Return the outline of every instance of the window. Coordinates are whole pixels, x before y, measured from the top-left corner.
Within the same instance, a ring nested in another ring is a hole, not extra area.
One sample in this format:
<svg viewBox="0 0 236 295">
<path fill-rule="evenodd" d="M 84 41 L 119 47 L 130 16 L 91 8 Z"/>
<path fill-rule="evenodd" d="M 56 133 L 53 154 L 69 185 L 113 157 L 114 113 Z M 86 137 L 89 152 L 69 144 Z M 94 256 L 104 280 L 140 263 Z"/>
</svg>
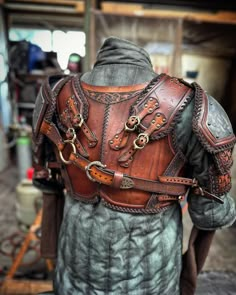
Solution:
<svg viewBox="0 0 236 295">
<path fill-rule="evenodd" d="M 58 61 L 62 69 L 65 70 L 67 66 L 69 55 L 72 53 L 77 53 L 83 57 L 85 56 L 85 33 L 81 31 L 66 31 L 56 30 L 52 31 L 48 30 L 30 29 L 15 28 L 11 28 L 9 32 L 9 41 L 18 41 L 25 40 L 39 46 L 44 51 L 52 51 L 57 52 Z"/>
</svg>

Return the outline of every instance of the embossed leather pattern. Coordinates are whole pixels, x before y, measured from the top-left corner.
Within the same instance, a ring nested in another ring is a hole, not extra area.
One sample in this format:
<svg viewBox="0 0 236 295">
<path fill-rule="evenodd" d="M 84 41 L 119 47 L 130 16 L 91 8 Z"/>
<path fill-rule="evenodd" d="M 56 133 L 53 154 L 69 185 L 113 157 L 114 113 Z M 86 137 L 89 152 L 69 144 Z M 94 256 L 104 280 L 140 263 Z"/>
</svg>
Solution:
<svg viewBox="0 0 236 295">
<path fill-rule="evenodd" d="M 195 106 L 193 120 L 193 129 L 197 136 L 200 141 L 206 149 L 211 153 L 216 153 L 223 150 L 232 148 L 236 141 L 232 129 L 230 122 L 222 107 L 210 96 L 207 95 L 197 83 L 193 83 L 195 90 Z"/>
<path fill-rule="evenodd" d="M 214 158 L 216 163 L 217 169 L 218 167 L 219 172 L 223 174 L 228 172 L 232 166 L 233 164 L 233 160 L 232 155 L 233 149 L 227 149 L 229 150 L 222 151 L 218 153 L 214 154 Z"/>
<path fill-rule="evenodd" d="M 212 167 L 209 172 L 209 191 L 217 196 L 221 196 L 230 191 L 231 187 L 231 178 L 230 171 L 224 174 L 220 175 L 215 173 L 214 167 Z"/>
<path fill-rule="evenodd" d="M 76 136 L 88 153 L 88 158 L 90 162 L 99 161 L 103 164 L 107 165 L 107 168 L 121 174 L 127 174 L 135 178 L 144 178 L 155 181 L 159 175 L 163 175 L 165 171 L 175 156 L 170 145 L 171 140 L 163 134 L 159 140 L 148 143 L 143 150 L 139 150 L 135 155 L 134 161 L 126 168 L 120 166 L 118 160 L 121 151 L 111 150 L 109 143 L 112 138 L 123 129 L 125 123 L 129 117 L 130 113 L 130 108 L 134 106 L 133 110 L 138 110 L 145 101 L 150 97 L 155 96 L 160 103 L 160 112 L 158 108 L 157 113 L 164 112 L 168 119 L 166 132 L 170 132 L 172 127 L 172 122 L 183 109 L 192 90 L 183 84 L 166 76 L 161 76 L 168 85 L 161 87 L 159 83 L 161 79 L 157 79 L 157 82 L 152 83 L 152 88 L 145 92 L 145 84 L 129 87 L 130 93 L 126 91 L 127 87 L 120 87 L 112 91 L 113 87 L 108 87 L 108 94 L 105 87 L 86 85 L 86 83 L 75 81 L 76 88 L 71 87 L 69 82 L 66 84 L 58 96 L 57 110 L 60 115 L 66 108 L 66 102 L 73 94 L 79 105 L 86 99 L 88 107 L 88 117 L 86 121 L 87 126 L 95 135 L 98 140 L 97 146 L 90 147 L 86 137 L 79 128 L 76 132 Z M 116 188 L 105 185 L 93 182 L 89 180 L 84 172 L 75 165 L 66 165 L 62 171 L 65 181 L 67 190 L 76 198 L 86 198 L 91 200 L 95 197 L 99 195 L 112 205 L 133 208 L 144 208 L 150 197 L 150 193 L 145 191 L 134 189 L 126 189 L 131 184 L 126 182 L 128 178 L 123 178 L 120 188 Z M 68 159 L 71 152 L 70 147 L 65 147 L 63 154 L 64 158 Z M 137 136 L 137 131 L 130 134 L 129 142 L 133 142 Z M 143 126 L 149 124 L 151 117 L 151 113 L 144 122 Z M 130 149 L 128 145 L 121 150 L 125 153 Z M 76 158 L 70 157 L 70 158 L 76 164 Z M 94 174 L 93 169 L 90 174 Z M 108 96 L 111 100 L 107 100 Z"/>
</svg>

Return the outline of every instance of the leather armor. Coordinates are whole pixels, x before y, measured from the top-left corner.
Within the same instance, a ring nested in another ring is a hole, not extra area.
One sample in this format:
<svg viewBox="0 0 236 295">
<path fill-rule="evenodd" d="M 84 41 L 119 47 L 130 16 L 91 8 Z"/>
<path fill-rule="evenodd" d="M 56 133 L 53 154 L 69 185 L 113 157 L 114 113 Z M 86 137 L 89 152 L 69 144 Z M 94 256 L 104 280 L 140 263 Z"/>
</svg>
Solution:
<svg viewBox="0 0 236 295">
<path fill-rule="evenodd" d="M 194 189 L 196 194 L 222 202 L 219 198 L 199 186 L 196 180 L 185 178 L 185 157 L 180 150 L 176 150 L 173 140 L 173 129 L 181 113 L 196 93 L 195 113 L 193 124 L 193 129 L 201 142 L 214 155 L 221 174 L 227 175 L 228 171 L 225 167 L 232 165 L 223 160 L 225 151 L 231 152 L 235 141 L 234 136 L 230 128 L 218 136 L 209 123 L 211 119 L 208 114 L 212 101 L 197 84 L 190 85 L 181 80 L 161 74 L 149 83 L 137 85 L 117 87 L 92 86 L 80 81 L 79 76 L 58 78 L 54 82 L 47 81 L 42 88 L 37 101 L 34 118 L 33 127 L 35 173 L 34 180 L 39 187 L 43 181 L 49 187 L 58 187 L 51 185 L 58 182 L 75 198 L 85 202 L 97 202 L 101 197 L 105 205 L 113 209 L 128 212 L 138 213 L 142 212 L 151 213 L 159 212 L 175 202 L 181 200 L 189 188 Z M 52 152 L 45 155 L 44 147 L 49 145 Z M 223 185 L 221 193 L 227 188 Z M 220 194 L 213 190 L 216 195 Z"/>
</svg>

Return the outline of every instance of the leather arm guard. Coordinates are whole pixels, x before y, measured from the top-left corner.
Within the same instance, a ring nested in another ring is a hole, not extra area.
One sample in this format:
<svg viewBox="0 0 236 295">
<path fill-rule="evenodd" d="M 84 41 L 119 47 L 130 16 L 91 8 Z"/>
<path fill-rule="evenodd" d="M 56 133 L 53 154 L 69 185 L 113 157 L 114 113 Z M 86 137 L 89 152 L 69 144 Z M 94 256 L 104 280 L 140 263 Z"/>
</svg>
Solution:
<svg viewBox="0 0 236 295">
<path fill-rule="evenodd" d="M 235 142 L 235 138 L 229 118 L 221 106 L 214 98 L 207 94 L 195 83 L 193 83 L 195 90 L 195 103 L 193 119 L 193 130 L 204 149 L 212 155 L 213 160 L 209 170 L 209 178 L 207 190 L 217 196 L 223 195 L 229 191 L 231 187 L 231 182 L 230 169 L 233 163 L 232 157 L 232 153 Z"/>
</svg>

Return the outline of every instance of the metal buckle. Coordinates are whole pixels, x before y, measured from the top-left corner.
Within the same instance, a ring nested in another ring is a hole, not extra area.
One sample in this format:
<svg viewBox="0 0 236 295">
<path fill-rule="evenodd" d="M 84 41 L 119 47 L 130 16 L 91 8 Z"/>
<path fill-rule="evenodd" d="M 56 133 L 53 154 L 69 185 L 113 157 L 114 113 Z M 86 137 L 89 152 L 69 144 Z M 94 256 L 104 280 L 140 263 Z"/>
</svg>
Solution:
<svg viewBox="0 0 236 295">
<path fill-rule="evenodd" d="M 137 138 L 133 141 L 134 148 L 137 149 L 143 149 L 145 146 L 149 141 L 149 137 L 148 135 L 144 133 L 140 133 Z M 141 136 L 145 137 L 146 141 L 142 146 L 137 145 L 137 143 L 136 143 L 140 138 Z"/>
<path fill-rule="evenodd" d="M 75 128 L 76 127 L 82 128 L 81 127 L 84 122 L 84 119 L 81 114 L 78 114 L 74 116 L 75 117 L 73 118 L 78 120 L 79 118 L 80 122 L 78 124 L 74 124 Z"/>
<path fill-rule="evenodd" d="M 139 117 L 137 116 L 130 116 L 128 120 L 131 119 L 135 119 L 137 121 L 134 125 L 133 128 L 129 128 L 127 125 L 127 121 L 125 124 L 125 131 L 131 132 L 135 130 L 140 123 L 141 121 Z"/>
<path fill-rule="evenodd" d="M 99 161 L 92 161 L 94 162 L 90 162 L 85 168 L 85 171 L 87 176 L 89 179 L 90 180 L 93 182 L 99 182 L 93 178 L 90 174 L 91 168 L 93 166 L 101 167 L 102 168 L 106 168 L 106 165 L 103 164 Z"/>
<path fill-rule="evenodd" d="M 65 140 L 65 142 L 71 141 L 70 142 L 74 143 L 74 142 L 76 138 L 76 133 L 74 129 L 75 128 L 68 128 L 67 132 L 65 132 L 73 135 L 72 139 Z"/>
<path fill-rule="evenodd" d="M 65 159 L 62 153 L 63 152 L 59 150 L 59 154 L 60 158 L 64 164 L 71 164 L 71 161 Z M 74 143 L 70 140 L 66 140 L 63 142 L 68 143 L 71 145 L 71 146 L 73 150 L 73 153 L 76 153 L 76 148 Z"/>
</svg>

